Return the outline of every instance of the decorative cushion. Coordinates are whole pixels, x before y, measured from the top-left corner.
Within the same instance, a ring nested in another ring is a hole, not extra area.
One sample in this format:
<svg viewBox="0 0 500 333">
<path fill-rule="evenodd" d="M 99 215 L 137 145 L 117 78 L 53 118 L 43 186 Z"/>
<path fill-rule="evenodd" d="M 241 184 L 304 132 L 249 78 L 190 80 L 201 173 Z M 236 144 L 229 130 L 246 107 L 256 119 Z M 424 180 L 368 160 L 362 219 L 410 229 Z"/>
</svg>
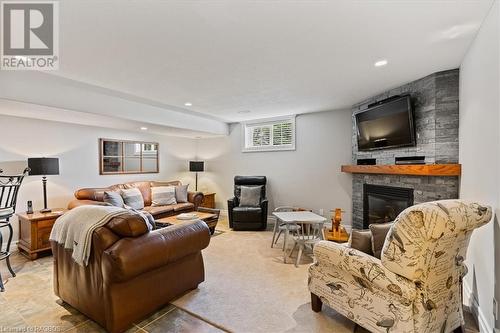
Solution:
<svg viewBox="0 0 500 333">
<path fill-rule="evenodd" d="M 394 223 L 392 221 L 387 223 L 373 223 L 369 225 L 370 230 L 372 235 L 372 246 L 373 256 L 379 259 L 381 258 L 381 254 L 387 234 L 391 228 Z"/>
<path fill-rule="evenodd" d="M 110 205 L 123 208 L 124 206 L 124 201 L 120 193 L 119 192 L 111 191 L 106 191 L 104 192 L 103 201 L 106 203 L 110 204 Z"/>
<path fill-rule="evenodd" d="M 349 241 L 349 245 L 350 247 L 365 253 L 369 255 L 373 256 L 372 243 L 372 234 L 369 229 L 363 230 L 359 230 L 353 229 L 350 236 Z"/>
<path fill-rule="evenodd" d="M 117 186 L 120 186 L 125 189 L 127 189 L 136 188 L 140 190 L 143 198 L 144 205 L 146 206 L 150 206 L 152 198 L 151 197 L 151 185 L 149 181 L 138 181 L 136 182 L 132 182 L 119 185 Z"/>
<path fill-rule="evenodd" d="M 188 188 L 189 184 L 187 185 L 183 185 L 175 186 L 175 196 L 177 203 L 187 203 L 188 201 Z"/>
<path fill-rule="evenodd" d="M 174 186 L 162 186 L 158 187 L 153 187 L 151 188 L 152 194 L 152 206 L 163 206 L 167 205 L 176 204 L 177 203 L 176 198 L 176 191 Z"/>
<path fill-rule="evenodd" d="M 121 195 L 125 204 L 131 208 L 141 210 L 144 208 L 144 200 L 141 191 L 137 188 L 132 188 L 130 189 L 122 189 L 121 191 Z"/>
<path fill-rule="evenodd" d="M 241 195 L 239 205 L 241 207 L 259 207 L 260 202 L 261 188 L 263 186 L 241 186 Z"/>
</svg>

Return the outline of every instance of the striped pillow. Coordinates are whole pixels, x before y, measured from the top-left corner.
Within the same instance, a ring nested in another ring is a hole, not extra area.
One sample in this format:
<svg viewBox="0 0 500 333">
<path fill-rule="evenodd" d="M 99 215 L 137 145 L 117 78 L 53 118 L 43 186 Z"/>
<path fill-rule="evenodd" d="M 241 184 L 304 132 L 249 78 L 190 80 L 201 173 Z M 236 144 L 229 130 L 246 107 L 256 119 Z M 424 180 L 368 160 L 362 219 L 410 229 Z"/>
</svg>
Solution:
<svg viewBox="0 0 500 333">
<path fill-rule="evenodd" d="M 121 191 L 121 195 L 126 206 L 128 206 L 133 209 L 143 210 L 144 206 L 144 200 L 142 194 L 138 188 L 132 188 L 130 189 L 122 189 Z"/>
<path fill-rule="evenodd" d="M 152 206 L 163 206 L 168 205 L 177 204 L 175 193 L 175 187 L 173 186 L 161 186 L 159 187 L 153 187 L 151 188 L 152 192 Z"/>
</svg>

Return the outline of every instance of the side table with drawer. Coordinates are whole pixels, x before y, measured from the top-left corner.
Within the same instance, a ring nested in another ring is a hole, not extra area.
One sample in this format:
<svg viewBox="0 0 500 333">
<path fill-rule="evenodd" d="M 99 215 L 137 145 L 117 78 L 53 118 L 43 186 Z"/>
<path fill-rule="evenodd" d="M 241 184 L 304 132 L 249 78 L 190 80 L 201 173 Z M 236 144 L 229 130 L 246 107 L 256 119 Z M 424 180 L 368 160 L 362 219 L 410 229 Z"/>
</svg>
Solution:
<svg viewBox="0 0 500 333">
<path fill-rule="evenodd" d="M 67 210 L 59 208 L 60 209 L 53 209 L 52 212 L 42 213 L 36 210 L 33 214 L 21 213 L 16 214 L 19 220 L 19 237 L 18 248 L 21 253 L 26 255 L 32 260 L 37 259 L 40 255 L 51 253 L 51 249 L 49 239 L 52 228 L 56 219 L 65 213 Z"/>
<path fill-rule="evenodd" d="M 215 197 L 216 193 L 211 192 L 209 193 L 204 193 L 204 196 L 203 201 L 201 205 L 201 207 L 210 208 L 214 209 L 215 207 Z"/>
</svg>

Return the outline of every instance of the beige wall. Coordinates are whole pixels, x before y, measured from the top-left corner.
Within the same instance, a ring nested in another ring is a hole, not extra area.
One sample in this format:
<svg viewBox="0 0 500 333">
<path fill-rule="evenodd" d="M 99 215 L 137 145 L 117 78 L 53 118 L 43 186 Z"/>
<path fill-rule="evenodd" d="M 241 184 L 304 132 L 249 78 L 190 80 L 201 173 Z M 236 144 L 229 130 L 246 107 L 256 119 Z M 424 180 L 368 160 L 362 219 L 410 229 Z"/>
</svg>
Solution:
<svg viewBox="0 0 500 333">
<path fill-rule="evenodd" d="M 461 181 L 461 198 L 470 199 L 492 205 L 495 209 L 497 216 L 500 212 L 500 146 L 499 63 L 499 5 L 497 1 L 483 25 L 480 31 L 465 57 L 461 66 L 460 83 L 460 130 L 459 137 L 460 151 L 459 155 L 463 170 Z M 494 323 L 493 308 L 493 299 L 496 289 L 496 296 L 499 301 L 500 276 L 499 272 L 500 260 L 498 256 L 500 243 L 500 237 L 498 219 L 473 233 L 469 248 L 467 262 L 469 269 L 469 273 L 466 277 L 464 285 L 466 300 L 471 303 L 478 315 L 481 332 L 493 332 Z"/>
<path fill-rule="evenodd" d="M 283 205 L 292 205 L 314 209 L 316 212 L 320 209 L 328 210 L 341 206 L 346 212 L 345 221 L 351 223 L 351 176 L 340 172 L 340 165 L 351 163 L 351 110 L 345 110 L 298 115 L 296 119 L 296 151 L 258 152 L 243 153 L 241 149 L 242 143 L 241 124 L 231 124 L 229 137 L 198 140 L 198 156 L 206 161 L 207 172 L 200 174 L 200 188 L 217 192 L 217 207 L 227 209 L 227 199 L 233 196 L 233 179 L 235 175 L 265 175 L 268 179 L 268 196 L 271 209 Z"/>
<path fill-rule="evenodd" d="M 280 205 L 296 205 L 317 210 L 324 209 L 326 214 L 329 209 L 340 207 L 345 210 L 345 221 L 351 223 L 351 176 L 340 172 L 340 165 L 351 163 L 351 116 L 349 110 L 341 111 L 323 112 L 297 116 L 296 151 L 242 153 L 240 124 L 232 124 L 230 136 L 217 138 L 196 140 L 183 138 L 150 135 L 146 133 L 120 131 L 103 128 L 6 116 L 0 116 L 0 123 L 2 127 L 2 144 L 0 148 L 0 167 L 6 173 L 17 173 L 24 169 L 28 157 L 60 157 L 60 176 L 48 176 L 48 198 L 50 207 L 65 207 L 73 197 L 73 193 L 77 188 L 106 186 L 127 181 L 153 179 L 179 179 L 194 189 L 194 174 L 187 171 L 187 161 L 197 157 L 206 161 L 206 172 L 199 173 L 199 190 L 216 192 L 217 207 L 227 209 L 226 200 L 232 196 L 234 175 L 266 175 L 269 181 L 268 193 L 271 209 Z M 145 175 L 118 175 L 100 176 L 98 168 L 98 139 L 102 137 L 131 140 L 147 140 L 160 142 L 160 173 Z M 43 206 L 41 177 L 29 176 L 25 180 L 19 195 L 17 211 L 26 211 L 26 200 L 33 200 L 35 210 Z M 15 234 L 14 240 L 17 240 L 17 221 L 14 220 Z"/>
<path fill-rule="evenodd" d="M 60 165 L 60 176 L 48 176 L 48 199 L 49 207 L 66 207 L 75 190 L 82 187 L 93 187 L 106 186 L 127 181 L 157 179 L 169 180 L 182 178 L 183 181 L 189 182 L 192 175 L 185 172 L 187 168 L 187 160 L 192 157 L 194 149 L 194 141 L 189 139 L 163 136 L 156 136 L 145 133 L 120 131 L 96 127 L 83 126 L 54 122 L 4 116 L 0 116 L 1 137 L 0 156 L 0 168 L 4 170 L 4 174 L 22 172 L 26 165 L 28 157 L 58 157 Z M 110 138 L 132 140 L 156 141 L 160 143 L 160 174 L 130 175 L 99 175 L 98 162 L 98 138 Z M 26 200 L 32 200 L 36 209 L 40 209 L 43 205 L 41 176 L 30 176 L 25 179 L 18 197 L 17 212 L 26 211 Z M 14 220 L 15 240 L 17 240 L 17 222 Z"/>
</svg>

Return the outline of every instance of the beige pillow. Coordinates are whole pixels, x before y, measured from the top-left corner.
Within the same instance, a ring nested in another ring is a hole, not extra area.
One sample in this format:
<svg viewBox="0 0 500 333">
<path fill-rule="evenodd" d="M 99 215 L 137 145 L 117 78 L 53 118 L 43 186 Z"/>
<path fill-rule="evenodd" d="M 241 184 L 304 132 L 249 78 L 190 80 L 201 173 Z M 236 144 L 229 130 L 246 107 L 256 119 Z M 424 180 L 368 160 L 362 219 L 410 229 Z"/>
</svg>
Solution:
<svg viewBox="0 0 500 333">
<path fill-rule="evenodd" d="M 350 236 L 349 241 L 349 245 L 350 247 L 372 256 L 373 256 L 372 243 L 372 235 L 370 229 L 360 230 L 353 229 Z"/>
<path fill-rule="evenodd" d="M 158 187 L 153 187 L 151 188 L 152 194 L 152 206 L 163 206 L 168 205 L 177 204 L 176 197 L 175 187 L 173 186 L 160 186 Z"/>
<path fill-rule="evenodd" d="M 370 230 L 372 234 L 372 248 L 373 254 L 376 258 L 380 259 L 382 251 L 386 236 L 393 224 L 393 221 L 388 223 L 373 223 L 369 225 Z"/>
</svg>

